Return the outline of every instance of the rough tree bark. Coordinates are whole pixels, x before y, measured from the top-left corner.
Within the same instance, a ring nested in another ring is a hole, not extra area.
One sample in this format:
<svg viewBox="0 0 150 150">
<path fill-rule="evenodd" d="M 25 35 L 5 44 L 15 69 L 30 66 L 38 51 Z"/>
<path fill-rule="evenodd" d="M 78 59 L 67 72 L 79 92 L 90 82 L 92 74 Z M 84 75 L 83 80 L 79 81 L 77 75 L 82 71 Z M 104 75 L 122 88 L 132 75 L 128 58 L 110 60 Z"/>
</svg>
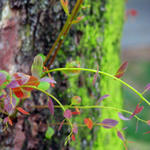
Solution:
<svg viewBox="0 0 150 150">
<path fill-rule="evenodd" d="M 0 58 L 1 62 L 0 69 L 3 69 L 13 73 L 13 72 L 20 71 L 26 73 L 30 73 L 31 64 L 35 55 L 42 53 L 46 55 L 57 37 L 66 19 L 65 15 L 60 4 L 59 0 L 0 0 Z M 97 69 L 98 64 L 99 69 L 114 74 L 120 63 L 119 53 L 120 51 L 120 41 L 124 16 L 124 0 L 84 0 L 84 5 L 90 5 L 90 7 L 84 10 L 79 14 L 85 16 L 84 21 L 72 27 L 63 45 L 60 50 L 52 67 L 64 67 L 67 62 L 72 61 L 79 62 L 81 67 Z M 58 122 L 63 120 L 61 111 L 56 110 L 54 118 L 50 117 L 48 110 L 40 110 L 27 107 L 30 105 L 45 104 L 45 97 L 37 92 L 32 95 L 31 99 L 26 101 L 24 107 L 33 114 L 27 118 L 22 116 L 18 119 L 16 121 L 15 127 L 0 136 L 0 147 L 4 150 L 12 147 L 25 150 L 30 149 L 46 150 L 50 148 L 55 149 L 63 149 L 63 144 L 66 134 L 66 125 L 63 129 L 61 135 L 57 131 L 58 127 L 53 126 L 56 132 L 55 134 L 50 141 L 44 139 L 47 124 L 56 121 Z M 98 77 L 97 81 L 95 86 L 92 86 L 93 74 L 83 72 L 78 75 L 64 77 L 64 75 L 60 73 L 52 74 L 57 82 L 55 89 L 50 90 L 61 102 L 65 104 L 70 102 L 71 97 L 77 95 L 81 97 L 83 105 L 93 105 L 99 97 L 105 94 L 110 94 L 110 97 L 101 105 L 110 106 L 122 107 L 121 85 L 117 82 L 102 76 Z M 68 145 L 67 148 L 78 150 L 82 149 L 107 150 L 115 149 L 118 150 L 122 149 L 122 145 L 115 132 L 96 127 L 91 131 L 84 128 L 79 128 L 79 134 L 77 135 L 75 143 Z M 100 121 L 105 118 L 117 118 L 117 113 L 109 110 L 83 110 L 81 116 L 75 118 L 74 121 L 79 123 L 83 123 L 83 118 L 92 116 L 93 121 Z M 75 0 L 70 1 L 70 9 L 74 6 Z M 120 123 L 120 128 L 123 126 Z"/>
</svg>

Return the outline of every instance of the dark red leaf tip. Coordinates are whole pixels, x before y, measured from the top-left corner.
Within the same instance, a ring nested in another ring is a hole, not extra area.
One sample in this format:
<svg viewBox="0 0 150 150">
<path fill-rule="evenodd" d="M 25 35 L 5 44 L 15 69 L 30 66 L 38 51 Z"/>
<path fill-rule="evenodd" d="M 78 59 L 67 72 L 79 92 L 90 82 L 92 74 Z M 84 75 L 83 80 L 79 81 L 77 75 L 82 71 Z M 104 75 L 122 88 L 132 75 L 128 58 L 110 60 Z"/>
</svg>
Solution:
<svg viewBox="0 0 150 150">
<path fill-rule="evenodd" d="M 123 76 L 127 68 L 128 64 L 127 60 L 126 62 L 123 63 L 118 70 L 115 75 L 115 77 L 120 78 Z"/>
<path fill-rule="evenodd" d="M 134 111 L 130 117 L 129 116 L 130 119 L 134 117 L 134 116 L 142 111 L 144 107 L 142 106 L 140 107 L 138 103 Z"/>
</svg>

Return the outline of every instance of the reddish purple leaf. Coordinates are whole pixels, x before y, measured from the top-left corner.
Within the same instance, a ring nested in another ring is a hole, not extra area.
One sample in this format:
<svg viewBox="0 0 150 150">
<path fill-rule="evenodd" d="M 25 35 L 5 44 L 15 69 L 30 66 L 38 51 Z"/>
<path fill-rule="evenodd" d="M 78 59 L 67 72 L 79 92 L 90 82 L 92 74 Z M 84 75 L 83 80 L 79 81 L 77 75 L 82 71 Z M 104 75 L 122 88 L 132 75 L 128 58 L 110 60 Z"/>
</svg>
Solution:
<svg viewBox="0 0 150 150">
<path fill-rule="evenodd" d="M 136 107 L 136 108 L 131 116 L 129 117 L 130 119 L 134 117 L 134 116 L 142 111 L 144 107 L 142 105 L 140 108 L 139 103 Z"/>
<path fill-rule="evenodd" d="M 48 77 L 43 77 L 45 78 L 41 78 L 40 81 L 42 81 L 50 83 L 55 83 L 57 82 L 53 79 Z"/>
<path fill-rule="evenodd" d="M 48 107 L 49 109 L 51 114 L 54 115 L 54 105 L 51 98 L 50 97 L 48 103 Z"/>
<path fill-rule="evenodd" d="M 115 75 L 115 77 L 120 78 L 123 76 L 127 68 L 128 64 L 127 60 L 126 62 L 123 63 L 118 70 Z"/>
<path fill-rule="evenodd" d="M 67 109 L 66 111 L 65 109 L 64 116 L 65 118 L 70 119 L 72 117 L 72 113 L 71 110 Z"/>
<path fill-rule="evenodd" d="M 0 85 L 1 85 L 5 82 L 6 78 L 6 75 L 4 73 L 0 72 Z"/>
<path fill-rule="evenodd" d="M 99 103 L 104 99 L 110 96 L 111 95 L 106 94 L 108 95 L 105 95 L 99 98 L 100 99 L 96 102 Z"/>
<path fill-rule="evenodd" d="M 103 127 L 106 128 L 110 128 L 115 127 L 118 123 L 118 121 L 111 119 L 105 119 L 100 123 L 104 124 Z"/>
<path fill-rule="evenodd" d="M 125 120 L 130 120 L 130 118 L 124 117 L 119 111 L 118 115 L 120 119 Z"/>
<path fill-rule="evenodd" d="M 94 76 L 93 83 L 93 87 L 95 84 L 97 79 L 99 68 L 98 64 L 97 66 L 97 71 L 95 75 Z"/>
<path fill-rule="evenodd" d="M 150 83 L 148 83 L 145 88 L 145 92 L 146 91 L 150 90 Z"/>
<path fill-rule="evenodd" d="M 10 98 L 10 96 L 7 96 L 4 101 L 4 109 L 10 114 L 12 114 L 15 108 L 16 104 L 16 99 L 14 97 Z"/>
<path fill-rule="evenodd" d="M 60 127 L 59 125 L 58 131 L 60 131 L 64 123 L 64 119 L 60 124 Z"/>
<path fill-rule="evenodd" d="M 119 131 L 117 131 L 117 135 L 123 142 L 125 140 L 121 132 Z"/>
<path fill-rule="evenodd" d="M 73 133 L 77 134 L 78 132 L 78 127 L 76 123 L 74 123 L 73 126 Z"/>
<path fill-rule="evenodd" d="M 15 88 L 20 86 L 17 80 L 12 80 L 7 86 L 7 88 Z"/>
<path fill-rule="evenodd" d="M 5 117 L 3 121 L 5 123 L 9 122 L 8 121 L 8 117 Z"/>
<path fill-rule="evenodd" d="M 15 78 L 13 79 L 17 81 L 19 85 L 22 85 L 28 82 L 30 78 L 30 76 L 23 73 L 18 73 L 20 72 L 16 73 L 12 76 Z"/>
</svg>

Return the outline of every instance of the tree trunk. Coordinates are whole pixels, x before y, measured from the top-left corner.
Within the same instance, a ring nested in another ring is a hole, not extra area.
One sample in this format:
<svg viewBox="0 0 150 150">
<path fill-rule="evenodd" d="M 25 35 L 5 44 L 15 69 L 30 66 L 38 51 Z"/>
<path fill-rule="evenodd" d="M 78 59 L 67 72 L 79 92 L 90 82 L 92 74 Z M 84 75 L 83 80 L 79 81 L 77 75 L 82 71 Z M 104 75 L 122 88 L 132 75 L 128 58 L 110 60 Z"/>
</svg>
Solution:
<svg viewBox="0 0 150 150">
<path fill-rule="evenodd" d="M 65 22 L 66 18 L 61 6 L 59 0 L 7 0 L 0 0 L 0 56 L 1 62 L 0 69 L 3 69 L 12 72 L 20 71 L 29 74 L 31 65 L 34 57 L 39 53 L 47 55 L 49 50 L 52 46 L 63 26 Z M 120 41 L 124 16 L 124 0 L 84 0 L 84 5 L 90 5 L 90 7 L 83 10 L 80 14 L 85 16 L 84 20 L 77 24 L 73 25 L 63 45 L 60 50 L 52 67 L 63 67 L 69 62 L 75 62 L 80 63 L 80 67 L 96 69 L 98 65 L 100 70 L 114 74 L 120 63 L 119 53 L 120 51 Z M 58 72 L 52 75 L 57 82 L 56 87 L 49 91 L 60 100 L 64 104 L 69 104 L 72 96 L 81 96 L 83 105 L 94 105 L 100 96 L 107 94 L 111 96 L 101 103 L 105 106 L 112 106 L 121 108 L 123 100 L 121 93 L 121 88 L 120 84 L 113 80 L 103 76 L 98 76 L 95 86 L 92 85 L 94 74 L 82 72 L 80 74 L 64 76 L 64 75 Z M 11 132 L 7 133 L 7 138 L 2 135 L 0 145 L 4 150 L 8 148 L 15 147 L 16 139 L 15 137 L 20 135 L 24 138 L 20 143 L 20 149 L 36 149 L 45 150 L 50 148 L 55 149 L 63 149 L 63 146 L 66 135 L 66 130 L 69 127 L 63 127 L 61 134 L 57 132 L 58 126 L 51 126 L 56 130 L 55 134 L 50 141 L 44 139 L 46 127 L 48 123 L 63 121 L 63 116 L 60 110 L 56 109 L 54 118 L 49 117 L 49 114 L 47 110 L 28 109 L 33 113 L 29 118 L 23 118 L 21 123 L 18 119 L 11 135 Z M 76 141 L 67 146 L 68 148 L 77 150 L 84 149 L 109 150 L 114 149 L 119 150 L 123 148 L 114 130 L 106 130 L 96 126 L 91 132 L 89 129 L 81 127 L 76 137 Z M 106 118 L 117 119 L 117 112 L 112 112 L 112 110 L 96 110 L 93 109 L 89 110 L 81 110 L 81 116 L 75 117 L 74 122 L 84 124 L 84 118 L 91 118 L 95 122 L 99 122 Z M 41 94 L 33 92 L 32 101 L 28 99 L 24 106 L 30 105 L 45 104 L 45 97 Z M 76 2 L 72 0 L 69 5 L 71 10 Z M 20 124 L 23 126 L 18 134 L 17 125 Z M 8 137 L 11 139 L 11 141 L 8 145 Z M 41 119 L 41 123 L 38 123 L 37 119 Z M 121 130 L 122 125 L 121 122 L 119 125 Z M 45 129 L 40 130 L 41 126 Z"/>
</svg>

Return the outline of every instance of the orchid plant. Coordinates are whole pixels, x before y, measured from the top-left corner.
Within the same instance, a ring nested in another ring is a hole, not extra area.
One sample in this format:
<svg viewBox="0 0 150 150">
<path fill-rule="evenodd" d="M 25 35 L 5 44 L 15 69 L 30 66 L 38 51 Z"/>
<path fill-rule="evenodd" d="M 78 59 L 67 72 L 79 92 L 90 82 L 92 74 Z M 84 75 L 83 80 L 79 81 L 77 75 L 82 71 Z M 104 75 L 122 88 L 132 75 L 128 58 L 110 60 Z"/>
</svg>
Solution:
<svg viewBox="0 0 150 150">
<path fill-rule="evenodd" d="M 127 83 L 120 79 L 124 74 L 128 66 L 128 62 L 124 62 L 117 71 L 113 75 L 102 71 L 92 69 L 80 68 L 80 66 L 74 67 L 71 65 L 66 66 L 66 68 L 60 68 L 52 69 L 48 70 L 55 58 L 60 47 L 64 40 L 64 39 L 72 24 L 79 22 L 83 17 L 78 17 L 75 19 L 77 13 L 83 1 L 84 0 L 78 0 L 71 14 L 69 13 L 68 4 L 68 0 L 60 0 L 63 8 L 68 17 L 68 18 L 60 34 L 51 49 L 49 53 L 46 58 L 43 54 L 37 55 L 34 59 L 31 69 L 32 75 L 28 75 L 23 73 L 18 72 L 11 75 L 7 72 L 2 70 L 0 72 L 0 111 L 2 115 L 3 113 L 1 120 L 1 124 L 3 124 L 3 131 L 7 130 L 8 126 L 13 126 L 13 118 L 17 116 L 17 113 L 21 113 L 25 115 L 29 115 L 31 114 L 22 108 L 24 100 L 30 97 L 32 91 L 37 90 L 45 93 L 48 97 L 47 105 L 41 108 L 49 108 L 50 114 L 54 116 L 55 108 L 61 108 L 63 111 L 63 115 L 64 119 L 59 125 L 58 131 L 60 131 L 63 125 L 66 124 L 70 127 L 70 132 L 66 139 L 65 144 L 72 140 L 73 142 L 75 139 L 77 133 L 78 135 L 78 123 L 73 123 L 71 118 L 77 115 L 81 115 L 81 109 L 89 109 L 94 108 L 105 109 L 109 109 L 117 112 L 120 119 L 125 121 L 130 120 L 134 117 L 138 120 L 150 126 L 150 120 L 144 120 L 136 116 L 144 109 L 141 105 L 142 100 L 150 106 L 150 102 L 143 96 L 146 91 L 150 90 L 150 84 L 147 85 L 142 93 L 141 93 Z M 106 76 L 115 80 L 126 86 L 139 96 L 140 100 L 133 112 L 128 111 L 123 109 L 112 107 L 107 107 L 99 104 L 105 99 L 109 97 L 109 93 L 100 97 L 97 101 L 94 106 L 86 106 L 81 105 L 81 99 L 78 95 L 71 98 L 71 104 L 67 105 L 62 105 L 60 101 L 55 97 L 51 94 L 47 92 L 48 89 L 55 86 L 56 82 L 50 73 L 55 72 L 59 72 L 57 71 L 68 73 L 79 73 L 83 71 L 94 73 L 93 80 L 93 85 L 95 85 L 98 75 Z M 86 126 L 90 130 L 95 126 L 100 126 L 107 129 L 113 128 L 116 132 L 117 136 L 122 140 L 126 149 L 128 149 L 126 145 L 127 141 L 124 134 L 117 127 L 118 122 L 120 121 L 109 118 L 106 118 L 100 122 L 93 122 L 91 118 L 84 118 L 82 126 Z M 46 136 L 52 135 L 50 137 L 54 134 L 53 128 L 48 128 Z M 48 62 L 49 58 L 55 49 L 54 55 L 53 55 L 49 65 L 48 64 L 46 68 L 46 63 Z M 121 113 L 125 113 L 130 116 L 126 117 Z M 58 105 L 53 104 L 54 100 Z M 40 106 L 36 106 L 35 108 L 42 107 Z M 59 46 L 56 48 L 57 44 Z M 149 131 L 145 133 L 150 133 Z"/>
</svg>

